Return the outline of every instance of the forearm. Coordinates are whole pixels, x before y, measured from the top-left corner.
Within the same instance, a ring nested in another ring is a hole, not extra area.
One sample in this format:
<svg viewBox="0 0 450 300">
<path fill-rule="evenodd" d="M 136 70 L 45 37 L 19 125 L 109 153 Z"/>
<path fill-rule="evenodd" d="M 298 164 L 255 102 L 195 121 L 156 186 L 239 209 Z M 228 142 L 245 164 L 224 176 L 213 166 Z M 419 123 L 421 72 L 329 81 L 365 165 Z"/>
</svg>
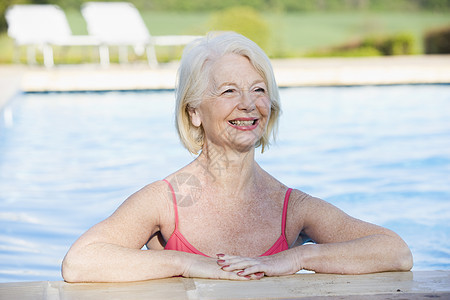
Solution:
<svg viewBox="0 0 450 300">
<path fill-rule="evenodd" d="M 151 279 L 171 277 L 181 275 L 184 269 L 182 263 L 182 257 L 185 253 L 171 251 L 131 249 L 112 244 L 104 243 L 93 243 L 78 249 L 72 249 L 64 259 L 62 266 L 62 274 L 64 279 L 69 282 L 113 282 L 136 281 Z"/>
<path fill-rule="evenodd" d="M 399 238 L 383 234 L 377 234 L 345 242 L 325 244 L 309 244 L 300 246 L 292 249 L 296 262 L 301 269 L 312 270 L 319 273 L 357 274 L 390 271 L 406 271 L 412 269 L 412 255 L 407 245 Z"/>
</svg>

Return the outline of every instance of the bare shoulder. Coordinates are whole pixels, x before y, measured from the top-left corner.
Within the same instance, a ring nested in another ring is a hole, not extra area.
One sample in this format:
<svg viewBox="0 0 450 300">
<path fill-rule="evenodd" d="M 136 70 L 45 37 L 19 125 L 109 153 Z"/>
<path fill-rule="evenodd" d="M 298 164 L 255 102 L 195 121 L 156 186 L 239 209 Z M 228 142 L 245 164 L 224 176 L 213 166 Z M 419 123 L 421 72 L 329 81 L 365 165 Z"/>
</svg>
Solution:
<svg viewBox="0 0 450 300">
<path fill-rule="evenodd" d="M 92 227 L 77 240 L 72 247 L 70 252 L 76 252 L 81 249 L 86 245 L 94 243 L 105 243 L 118 245 L 129 248 L 140 249 L 149 239 L 153 234 L 159 231 L 161 221 L 167 208 L 166 202 L 167 196 L 166 187 L 162 181 L 158 181 L 150 184 L 144 187 L 127 198 L 115 211 L 112 215 Z"/>
<path fill-rule="evenodd" d="M 167 199 L 167 184 L 162 181 L 156 181 L 145 186 L 130 196 L 126 200 L 122 205 L 137 205 L 143 207 L 150 206 L 154 208 L 159 206 L 159 204 L 165 202 L 161 200 Z"/>
<path fill-rule="evenodd" d="M 310 202 L 314 201 L 315 198 L 310 195 L 309 194 L 297 189 L 292 189 L 290 197 L 290 204 L 295 205 L 306 205 Z"/>
<path fill-rule="evenodd" d="M 300 190 L 294 188 L 293 187 L 289 196 L 289 207 L 288 205 L 289 210 L 288 211 L 298 219 L 298 218 L 302 218 L 306 215 L 304 214 L 309 210 L 308 208 L 314 200 L 314 197 Z"/>
<path fill-rule="evenodd" d="M 161 207 L 160 204 L 165 202 L 161 200 L 165 197 L 163 182 L 159 181 L 152 183 L 145 186 L 128 197 L 117 209 L 110 218 L 122 217 L 126 218 L 132 216 L 136 218 L 140 216 L 144 217 L 144 216 L 149 214 L 154 216 L 158 212 Z"/>
<path fill-rule="evenodd" d="M 321 215 L 328 215 L 331 213 L 340 215 L 342 217 L 350 217 L 338 208 L 330 203 L 320 198 L 316 197 L 304 192 L 297 189 L 293 189 L 291 194 L 290 201 L 290 205 L 292 202 L 292 206 L 306 214 L 315 218 Z"/>
<path fill-rule="evenodd" d="M 338 224 L 347 222 L 353 219 L 343 211 L 337 207 L 330 203 L 324 200 L 317 197 L 312 196 L 308 194 L 298 190 L 293 190 L 293 204 L 302 216 L 304 216 L 304 229 L 308 230 L 312 227 L 322 227 L 328 224 L 334 227 Z"/>
<path fill-rule="evenodd" d="M 308 207 L 311 196 L 303 191 L 296 189 L 292 189 L 289 197 L 287 217 L 288 222 L 288 226 L 298 235 L 304 226 L 306 217 L 308 213 L 309 209 Z"/>
<path fill-rule="evenodd" d="M 171 192 L 166 182 L 160 180 L 147 185 L 130 196 L 117 210 L 115 214 L 127 216 L 131 215 L 134 216 L 134 222 L 152 226 L 152 228 L 160 228 L 167 218 L 172 215 L 171 196 Z"/>
<path fill-rule="evenodd" d="M 302 197 L 301 191 L 299 195 L 300 201 L 303 212 L 303 229 L 304 233 L 318 243 L 342 242 L 375 234 L 385 234 L 394 236 L 395 234 L 389 230 L 380 226 L 361 220 L 351 216 L 336 206 L 326 201 L 316 197 L 310 196 L 306 194 Z"/>
</svg>

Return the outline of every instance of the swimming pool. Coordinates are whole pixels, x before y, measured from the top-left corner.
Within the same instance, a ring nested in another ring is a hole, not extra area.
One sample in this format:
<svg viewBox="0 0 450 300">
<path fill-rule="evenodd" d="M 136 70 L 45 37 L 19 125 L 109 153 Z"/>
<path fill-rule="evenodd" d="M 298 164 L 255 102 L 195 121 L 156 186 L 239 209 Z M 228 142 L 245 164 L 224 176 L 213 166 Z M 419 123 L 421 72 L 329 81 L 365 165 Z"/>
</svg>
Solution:
<svg viewBox="0 0 450 300">
<path fill-rule="evenodd" d="M 0 282 L 39 280 L 61 280 L 59 271 L 62 258 L 75 239 L 91 226 L 108 216 L 129 195 L 147 183 L 164 177 L 194 159 L 179 143 L 173 124 L 173 91 L 154 92 L 50 93 L 20 94 L 1 111 L 0 122 Z M 411 247 L 415 260 L 414 270 L 450 269 L 450 85 L 407 85 L 401 86 L 329 87 L 281 89 L 283 111 L 277 143 L 256 158 L 264 168 L 286 184 L 327 200 L 353 216 L 388 227 L 401 235 Z"/>
</svg>

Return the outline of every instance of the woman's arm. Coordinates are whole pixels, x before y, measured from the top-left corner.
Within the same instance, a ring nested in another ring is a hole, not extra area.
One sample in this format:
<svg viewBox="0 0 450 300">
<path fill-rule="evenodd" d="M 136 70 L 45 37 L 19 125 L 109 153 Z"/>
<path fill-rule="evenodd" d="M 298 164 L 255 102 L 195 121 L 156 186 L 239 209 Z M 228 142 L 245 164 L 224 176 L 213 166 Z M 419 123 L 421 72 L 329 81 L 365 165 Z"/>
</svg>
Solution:
<svg viewBox="0 0 450 300">
<path fill-rule="evenodd" d="M 324 273 L 360 274 L 387 271 L 407 271 L 412 268 L 413 262 L 411 251 L 405 242 L 394 232 L 385 228 L 359 220 L 349 216 L 334 206 L 322 200 L 310 197 L 306 203 L 308 212 L 304 225 L 304 232 L 317 243 L 304 245 L 295 250 L 295 254 L 302 265 L 303 269 Z"/>
<path fill-rule="evenodd" d="M 247 277 L 238 276 L 235 272 L 227 272 L 223 270 L 217 264 L 215 259 L 194 254 L 170 250 L 146 250 L 132 249 L 109 243 L 92 243 L 80 248 L 81 254 L 69 252 L 63 263 L 63 276 L 66 282 L 118 282 L 139 281 L 177 276 L 216 279 L 245 280 L 252 279 L 258 279 L 263 276 L 253 275 Z"/>
<path fill-rule="evenodd" d="M 114 282 L 135 281 L 176 276 L 213 278 L 243 280 L 250 279 L 241 277 L 232 272 L 225 272 L 216 264 L 216 259 L 183 252 L 166 250 L 141 250 L 152 235 L 160 230 L 160 219 L 167 215 L 168 205 L 172 203 L 167 197 L 166 185 L 157 182 L 142 189 L 127 199 L 110 217 L 91 228 L 76 241 L 68 252 L 62 263 L 62 277 L 69 282 Z M 254 274 L 251 278 L 258 278 Z"/>
<path fill-rule="evenodd" d="M 225 256 L 218 258 L 218 264 L 222 266 L 230 265 L 222 269 L 229 271 L 244 271 L 237 273 L 242 276 L 262 272 L 269 276 L 274 275 L 283 275 L 292 274 L 302 269 L 310 270 L 321 273 L 360 274 L 387 271 L 406 271 L 412 269 L 412 255 L 406 243 L 396 234 L 388 229 L 352 218 L 334 206 L 322 200 L 311 197 L 303 197 L 301 201 L 293 208 L 303 220 L 303 232 L 317 243 L 315 244 L 308 244 L 296 247 L 268 257 L 248 258 Z"/>
<path fill-rule="evenodd" d="M 159 230 L 159 217 L 164 205 L 161 205 L 164 195 L 160 192 L 161 188 L 160 183 L 155 183 L 146 187 L 129 197 L 110 217 L 91 228 L 78 239 L 69 250 L 62 263 L 62 275 L 65 280 L 71 282 L 84 282 L 129 281 L 172 276 L 181 274 L 181 263 L 178 256 L 170 252 L 152 251 L 142 251 L 142 247 L 153 233 Z"/>
</svg>

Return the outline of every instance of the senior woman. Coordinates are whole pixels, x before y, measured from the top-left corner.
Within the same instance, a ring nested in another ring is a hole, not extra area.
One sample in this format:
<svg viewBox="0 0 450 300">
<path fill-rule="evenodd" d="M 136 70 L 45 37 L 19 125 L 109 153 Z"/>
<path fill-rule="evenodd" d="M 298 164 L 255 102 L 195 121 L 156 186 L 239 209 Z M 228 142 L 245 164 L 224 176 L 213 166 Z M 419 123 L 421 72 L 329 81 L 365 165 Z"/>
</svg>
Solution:
<svg viewBox="0 0 450 300">
<path fill-rule="evenodd" d="M 259 279 L 264 276 L 289 275 L 303 269 L 324 273 L 358 274 L 385 271 L 409 271 L 412 266 L 412 255 L 404 241 L 392 231 L 351 217 L 327 202 L 286 186 L 261 168 L 255 160 L 255 148 L 266 149 L 277 125 L 280 112 L 279 94 L 269 59 L 255 43 L 235 32 L 206 36 L 187 47 L 182 57 L 176 93 L 176 124 L 181 141 L 190 152 L 198 155 L 194 161 L 163 180 L 149 184 L 128 198 L 110 217 L 91 228 L 74 243 L 63 261 L 62 274 L 67 282 L 110 282 L 133 281 L 176 276 L 240 280 Z M 305 243 L 308 239 L 315 243 Z"/>
</svg>

